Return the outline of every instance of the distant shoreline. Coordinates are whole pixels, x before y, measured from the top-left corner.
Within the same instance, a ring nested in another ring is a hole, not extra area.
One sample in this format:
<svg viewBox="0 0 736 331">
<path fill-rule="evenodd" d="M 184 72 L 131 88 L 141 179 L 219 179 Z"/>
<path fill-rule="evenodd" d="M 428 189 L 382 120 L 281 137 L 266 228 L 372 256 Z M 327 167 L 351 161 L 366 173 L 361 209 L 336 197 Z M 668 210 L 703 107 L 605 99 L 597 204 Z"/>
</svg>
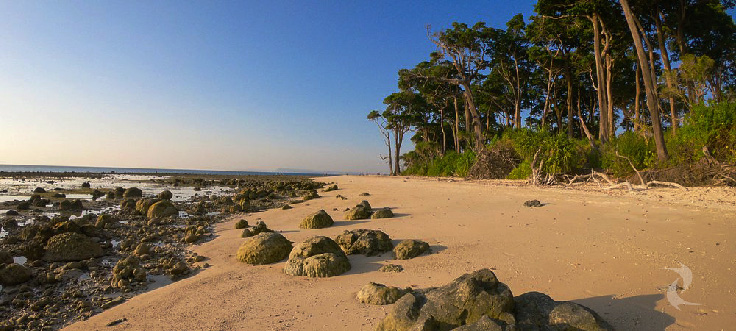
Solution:
<svg viewBox="0 0 736 331">
<path fill-rule="evenodd" d="M 315 176 L 336 175 L 336 172 L 288 172 L 232 171 L 208 170 L 182 169 L 152 168 L 127 168 L 105 167 L 65 166 L 31 165 L 0 165 L 0 175 L 47 175 L 97 174 L 126 174 L 149 175 L 158 175 L 162 176 L 169 175 L 226 175 L 233 176 L 256 175 L 276 175 L 299 176 Z"/>
</svg>

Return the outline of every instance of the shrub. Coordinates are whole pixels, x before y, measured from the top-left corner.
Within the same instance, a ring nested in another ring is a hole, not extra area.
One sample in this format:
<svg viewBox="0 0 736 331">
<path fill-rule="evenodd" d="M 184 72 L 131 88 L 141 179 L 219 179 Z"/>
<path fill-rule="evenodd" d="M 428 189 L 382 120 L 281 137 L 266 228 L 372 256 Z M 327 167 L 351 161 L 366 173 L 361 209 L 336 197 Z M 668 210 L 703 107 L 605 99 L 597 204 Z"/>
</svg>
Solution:
<svg viewBox="0 0 736 331">
<path fill-rule="evenodd" d="M 617 156 L 617 152 L 620 155 L 628 158 L 638 170 L 644 169 L 652 162 L 656 159 L 653 143 L 652 141 L 648 142 L 640 135 L 636 133 L 628 131 L 613 139 L 603 146 L 601 158 L 601 163 L 603 168 L 608 170 L 618 177 L 628 176 L 634 173 L 633 169 L 627 160 Z"/>
<path fill-rule="evenodd" d="M 702 148 L 706 147 L 718 161 L 731 163 L 736 162 L 736 103 L 723 102 L 708 106 L 702 105 L 695 105 L 685 119 L 685 123 L 675 138 L 671 138 L 668 146 L 672 149 L 670 153 L 673 158 L 672 162 L 693 162 L 699 160 L 703 155 Z"/>
</svg>

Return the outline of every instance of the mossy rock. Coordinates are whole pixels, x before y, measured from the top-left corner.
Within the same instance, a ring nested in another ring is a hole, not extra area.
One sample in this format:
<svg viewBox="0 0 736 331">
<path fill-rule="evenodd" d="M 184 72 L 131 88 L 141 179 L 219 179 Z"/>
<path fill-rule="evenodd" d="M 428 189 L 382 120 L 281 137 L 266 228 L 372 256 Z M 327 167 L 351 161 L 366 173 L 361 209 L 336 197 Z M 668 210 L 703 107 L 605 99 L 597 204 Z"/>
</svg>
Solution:
<svg viewBox="0 0 736 331">
<path fill-rule="evenodd" d="M 368 304 L 379 305 L 383 305 L 392 304 L 409 292 L 411 292 L 411 288 L 405 289 L 391 286 L 387 286 L 377 283 L 371 282 L 368 284 L 363 286 L 356 296 L 359 302 Z"/>
<path fill-rule="evenodd" d="M 138 200 L 137 199 L 135 206 L 135 211 L 139 213 L 145 215 L 148 211 L 152 205 L 161 200 L 153 198 L 142 198 Z"/>
<path fill-rule="evenodd" d="M 431 250 L 429 244 L 423 241 L 411 239 L 408 239 L 401 242 L 394 248 L 394 252 L 396 259 L 403 260 L 411 259 Z"/>
<path fill-rule="evenodd" d="M 274 263 L 282 260 L 287 257 L 292 249 L 292 243 L 286 239 L 283 235 L 273 232 L 263 232 L 253 237 L 242 244 L 239 248 L 236 256 L 238 261 L 254 265 L 260 265 Z"/>
<path fill-rule="evenodd" d="M 13 263 L 14 261 L 12 254 L 10 252 L 2 250 L 0 250 L 0 265 L 9 264 Z"/>
<path fill-rule="evenodd" d="M 162 200 L 155 203 L 148 209 L 147 216 L 149 219 L 169 217 L 170 216 L 178 216 L 178 209 L 168 200 Z"/>
<path fill-rule="evenodd" d="M 244 229 L 248 227 L 249 225 L 246 219 L 241 219 L 235 223 L 235 229 Z"/>
<path fill-rule="evenodd" d="M 42 259 L 50 262 L 67 261 L 80 261 L 95 257 L 99 257 L 103 255 L 103 251 L 100 245 L 85 235 L 73 232 L 67 232 L 53 236 L 49 239 L 46 245 L 46 250 Z"/>
<path fill-rule="evenodd" d="M 298 228 L 307 229 L 319 229 L 328 227 L 333 225 L 334 222 L 330 215 L 323 210 L 321 210 L 303 219 Z"/>
<path fill-rule="evenodd" d="M 324 277 L 329 277 L 338 275 L 348 271 L 351 267 L 349 260 L 338 244 L 330 238 L 322 236 L 315 236 L 304 241 L 294 247 L 289 255 L 289 259 L 284 268 L 284 273 L 295 276 Z"/>
<path fill-rule="evenodd" d="M 348 211 L 345 213 L 344 218 L 347 220 L 354 220 L 367 219 L 371 217 L 371 209 L 366 208 L 362 205 L 358 205 L 358 206 L 352 208 Z"/>
<path fill-rule="evenodd" d="M 123 198 L 138 198 L 142 197 L 143 193 L 142 190 L 136 187 L 131 187 L 127 189 L 126 189 L 123 194 Z"/>
<path fill-rule="evenodd" d="M 392 218 L 395 216 L 394 215 L 390 208 L 386 207 L 377 210 L 372 214 L 371 218 L 374 219 L 388 218 Z"/>
</svg>

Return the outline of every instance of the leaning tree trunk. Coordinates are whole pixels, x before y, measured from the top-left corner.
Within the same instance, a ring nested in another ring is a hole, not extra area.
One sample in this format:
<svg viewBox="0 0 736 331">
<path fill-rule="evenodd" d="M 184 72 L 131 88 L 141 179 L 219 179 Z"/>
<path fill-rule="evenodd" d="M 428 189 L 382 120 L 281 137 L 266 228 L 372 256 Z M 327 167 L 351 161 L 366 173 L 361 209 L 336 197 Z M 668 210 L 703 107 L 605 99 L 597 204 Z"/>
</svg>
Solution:
<svg viewBox="0 0 736 331">
<path fill-rule="evenodd" d="M 606 85 L 605 80 L 605 73 L 601 57 L 600 41 L 600 24 L 598 14 L 593 14 L 593 16 L 589 17 L 593 25 L 594 35 L 594 53 L 597 81 L 597 86 L 596 90 L 598 99 L 598 105 L 600 117 L 599 126 L 599 139 L 603 142 L 607 142 L 609 137 L 608 128 L 608 116 L 606 98 L 606 94 L 603 92 Z"/>
<path fill-rule="evenodd" d="M 662 29 L 662 24 L 658 9 L 653 15 L 657 32 L 659 46 L 661 59 L 665 70 L 665 75 L 667 87 L 670 91 L 670 95 L 668 99 L 670 107 L 670 113 L 672 129 L 672 136 L 676 135 L 678 124 L 678 120 L 676 115 L 675 100 L 672 94 L 675 88 L 672 79 L 672 71 L 668 54 L 664 38 L 664 32 Z"/>
<path fill-rule="evenodd" d="M 454 130 L 453 135 L 454 133 L 455 151 L 460 154 L 460 140 L 459 133 L 460 135 L 459 121 L 460 123 L 458 105 L 456 96 L 453 96 L 454 105 L 455 111 L 455 117 Z"/>
<path fill-rule="evenodd" d="M 470 91 L 470 83 L 463 83 L 465 97 L 466 103 L 466 113 L 469 112 L 473 119 L 469 121 L 466 118 L 466 122 L 469 122 L 472 126 L 475 138 L 475 146 L 478 151 L 482 149 L 483 144 L 480 117 L 478 111 L 474 103 L 473 97 Z"/>
<path fill-rule="evenodd" d="M 654 137 L 658 159 L 665 162 L 668 158 L 667 150 L 665 145 L 658 106 L 658 98 L 655 81 L 656 77 L 652 77 L 651 65 L 648 60 L 643 46 L 641 37 L 636 18 L 632 14 L 631 9 L 627 0 L 619 0 L 623 9 L 628 26 L 633 38 L 640 66 L 642 69 L 642 75 L 645 87 L 647 98 L 647 105 L 651 117 Z"/>
</svg>

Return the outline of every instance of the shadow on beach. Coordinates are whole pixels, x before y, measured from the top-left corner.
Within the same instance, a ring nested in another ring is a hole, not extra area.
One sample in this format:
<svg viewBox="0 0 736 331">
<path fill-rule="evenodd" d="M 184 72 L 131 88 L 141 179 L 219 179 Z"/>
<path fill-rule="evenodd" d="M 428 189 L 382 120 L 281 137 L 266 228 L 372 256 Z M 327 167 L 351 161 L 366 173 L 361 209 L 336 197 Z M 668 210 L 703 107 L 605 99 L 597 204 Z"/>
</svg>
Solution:
<svg viewBox="0 0 736 331">
<path fill-rule="evenodd" d="M 647 330 L 664 330 L 669 326 L 675 323 L 675 318 L 656 309 L 656 303 L 664 298 L 664 294 L 650 294 L 617 299 L 613 296 L 601 296 L 583 299 L 571 300 L 577 303 L 581 304 L 592 309 L 597 312 L 607 321 L 617 329 L 622 330 L 626 329 Z M 628 321 L 630 322 L 622 325 L 622 321 Z"/>
</svg>

